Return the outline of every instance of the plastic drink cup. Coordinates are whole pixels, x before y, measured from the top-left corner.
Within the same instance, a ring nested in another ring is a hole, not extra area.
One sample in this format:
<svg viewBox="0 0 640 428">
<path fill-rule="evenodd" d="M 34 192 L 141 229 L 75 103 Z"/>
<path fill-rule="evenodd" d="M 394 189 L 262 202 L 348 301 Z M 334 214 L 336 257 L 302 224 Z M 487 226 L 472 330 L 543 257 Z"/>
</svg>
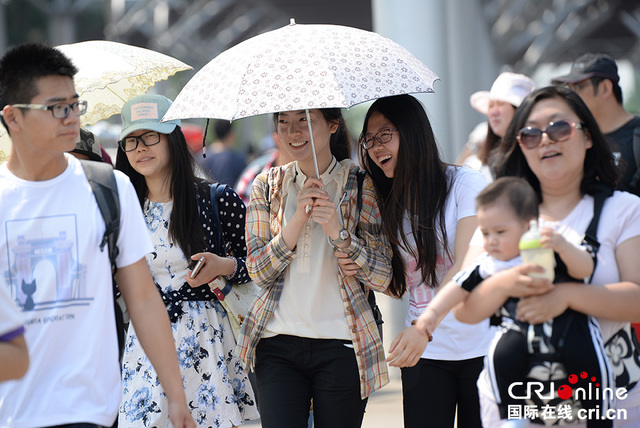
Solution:
<svg viewBox="0 0 640 428">
<path fill-rule="evenodd" d="M 532 277 L 537 277 L 546 278 L 553 282 L 554 278 L 554 272 L 555 262 L 554 251 L 550 248 L 543 248 L 540 242 L 540 235 L 537 222 L 536 220 L 531 220 L 529 230 L 522 235 L 519 244 L 520 253 L 524 263 L 534 263 L 544 268 L 546 272 L 530 272 L 528 275 Z"/>
</svg>

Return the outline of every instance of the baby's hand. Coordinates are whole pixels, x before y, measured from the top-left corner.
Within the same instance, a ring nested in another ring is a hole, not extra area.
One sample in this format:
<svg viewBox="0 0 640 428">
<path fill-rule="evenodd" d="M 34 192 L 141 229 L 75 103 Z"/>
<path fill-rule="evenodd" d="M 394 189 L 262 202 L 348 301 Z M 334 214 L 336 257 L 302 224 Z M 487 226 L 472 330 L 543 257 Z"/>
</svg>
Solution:
<svg viewBox="0 0 640 428">
<path fill-rule="evenodd" d="M 562 253 L 564 249 L 571 245 L 563 236 L 551 228 L 545 227 L 540 230 L 541 239 L 539 240 L 544 248 L 549 248 L 553 249 L 556 253 Z"/>
</svg>

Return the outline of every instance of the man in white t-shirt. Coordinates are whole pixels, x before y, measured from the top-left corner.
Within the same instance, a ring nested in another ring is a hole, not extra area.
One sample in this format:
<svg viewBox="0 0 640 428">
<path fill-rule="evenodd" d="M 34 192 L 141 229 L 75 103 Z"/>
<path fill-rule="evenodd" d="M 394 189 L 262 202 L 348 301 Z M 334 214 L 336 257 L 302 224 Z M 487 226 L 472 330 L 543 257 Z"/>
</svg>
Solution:
<svg viewBox="0 0 640 428">
<path fill-rule="evenodd" d="M 76 67 L 59 51 L 46 45 L 29 43 L 10 49 L 0 61 L 0 102 L 3 124 L 9 132 L 12 142 L 9 160 L 0 167 L 0 284 L 22 310 L 25 321 L 25 337 L 30 350 L 31 364 L 24 379 L 0 384 L 0 426 L 22 428 L 59 426 L 68 427 L 94 427 L 111 426 L 115 421 L 120 403 L 121 390 L 110 264 L 107 251 L 99 249 L 105 225 L 80 162 L 67 153 L 75 147 L 80 127 L 79 117 L 86 111 L 86 104 L 80 100 L 73 83 Z M 141 342 L 157 372 L 170 403 L 170 417 L 175 427 L 196 427 L 187 407 L 168 315 L 148 269 L 145 256 L 152 249 L 134 189 L 126 176 L 115 171 L 121 209 L 116 278 Z"/>
<path fill-rule="evenodd" d="M 29 363 L 29 358 L 28 351 L 24 335 L 24 327 L 22 317 L 20 312 L 5 289 L 0 286 L 0 382 L 13 379 L 17 379 L 21 377 L 26 373 Z"/>
</svg>

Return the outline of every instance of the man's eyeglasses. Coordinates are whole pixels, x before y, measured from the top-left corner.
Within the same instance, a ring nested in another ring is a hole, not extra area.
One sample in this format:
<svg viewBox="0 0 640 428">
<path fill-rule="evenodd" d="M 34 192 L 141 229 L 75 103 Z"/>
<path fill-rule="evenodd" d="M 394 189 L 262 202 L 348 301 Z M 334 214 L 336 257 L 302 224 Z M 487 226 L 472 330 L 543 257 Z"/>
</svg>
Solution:
<svg viewBox="0 0 640 428">
<path fill-rule="evenodd" d="M 526 127 L 520 130 L 517 137 L 519 142 L 528 149 L 534 149 L 539 145 L 542 139 L 542 135 L 546 134 L 551 141 L 556 142 L 563 142 L 573 137 L 576 129 L 583 129 L 583 124 L 571 122 L 565 120 L 561 120 L 556 122 L 550 122 L 546 129 L 542 130 L 536 127 Z"/>
<path fill-rule="evenodd" d="M 154 131 L 150 131 L 139 136 L 135 136 L 127 137 L 120 141 L 120 146 L 125 152 L 129 152 L 137 149 L 139 142 L 141 142 L 146 147 L 155 145 L 160 142 L 160 134 Z"/>
<path fill-rule="evenodd" d="M 77 101 L 71 104 L 67 103 L 57 103 L 52 105 L 32 104 L 13 104 L 12 107 L 24 109 L 43 110 L 50 110 L 54 118 L 63 119 L 69 115 L 72 110 L 76 116 L 80 116 L 86 113 L 87 107 L 87 101 Z"/>
<path fill-rule="evenodd" d="M 574 83 L 571 83 L 567 85 L 570 89 L 577 93 L 581 92 L 581 91 L 592 83 L 591 79 L 587 79 L 582 81 Z"/>
<path fill-rule="evenodd" d="M 360 142 L 365 150 L 369 150 L 374 146 L 376 141 L 381 144 L 385 144 L 392 139 L 392 133 L 398 130 L 394 128 L 390 128 L 388 129 L 383 129 L 374 135 L 364 136 L 360 138 Z"/>
</svg>

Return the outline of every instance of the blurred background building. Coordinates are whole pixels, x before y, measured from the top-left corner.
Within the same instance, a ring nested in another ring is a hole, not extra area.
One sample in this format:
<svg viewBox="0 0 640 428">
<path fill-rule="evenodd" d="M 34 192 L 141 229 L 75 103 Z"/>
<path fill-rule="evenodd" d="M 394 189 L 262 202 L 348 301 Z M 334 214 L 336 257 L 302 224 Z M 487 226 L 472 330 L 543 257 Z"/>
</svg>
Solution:
<svg viewBox="0 0 640 428">
<path fill-rule="evenodd" d="M 173 98 L 196 71 L 223 51 L 255 35 L 287 25 L 292 17 L 300 24 L 316 23 L 346 25 L 377 32 L 403 45 L 441 77 L 435 87 L 436 93 L 416 95 L 427 107 L 445 160 L 452 162 L 465 143 L 469 133 L 484 117 L 471 108 L 468 97 L 475 91 L 488 89 L 501 71 L 520 72 L 531 76 L 540 87 L 549 84 L 550 78 L 566 73 L 574 59 L 586 52 L 603 52 L 612 55 L 619 63 L 626 109 L 640 114 L 639 76 L 640 64 L 640 0 L 290 0 L 0 0 L 0 53 L 12 45 L 31 40 L 45 40 L 54 45 L 97 39 L 113 40 L 152 49 L 175 57 L 193 66 L 194 70 L 180 73 L 153 89 Z M 257 154 L 273 129 L 270 118 L 251 118 L 238 121 L 238 150 Z M 404 311 L 382 309 L 387 319 L 386 337 L 391 339 L 402 326 Z M 366 106 L 352 108 L 346 115 L 353 133 L 358 135 Z"/>
<path fill-rule="evenodd" d="M 377 32 L 403 45 L 439 75 L 441 79 L 436 85 L 436 95 L 417 95 L 428 109 L 445 159 L 452 161 L 463 145 L 469 133 L 482 117 L 471 108 L 468 101 L 470 94 L 478 90 L 489 89 L 496 76 L 506 70 L 524 73 L 534 78 L 539 86 L 548 84 L 550 77 L 564 73 L 573 59 L 586 52 L 606 52 L 618 60 L 621 66 L 621 77 L 627 109 L 640 112 L 640 99 L 636 90 L 640 60 L 640 0 L 308 0 L 303 2 L 287 0 L 0 0 L 0 51 L 4 52 L 8 46 L 29 40 L 46 40 L 55 45 L 95 39 L 113 40 L 148 48 L 171 55 L 191 65 L 197 70 L 221 52 L 252 36 L 286 25 L 292 16 L 299 23 L 326 23 L 351 26 Z M 159 87 L 165 95 L 173 97 L 196 71 L 180 73 Z M 242 148 L 247 149 L 270 133 L 252 126 L 238 139 Z M 357 118 L 365 106 L 351 114 Z"/>
</svg>

